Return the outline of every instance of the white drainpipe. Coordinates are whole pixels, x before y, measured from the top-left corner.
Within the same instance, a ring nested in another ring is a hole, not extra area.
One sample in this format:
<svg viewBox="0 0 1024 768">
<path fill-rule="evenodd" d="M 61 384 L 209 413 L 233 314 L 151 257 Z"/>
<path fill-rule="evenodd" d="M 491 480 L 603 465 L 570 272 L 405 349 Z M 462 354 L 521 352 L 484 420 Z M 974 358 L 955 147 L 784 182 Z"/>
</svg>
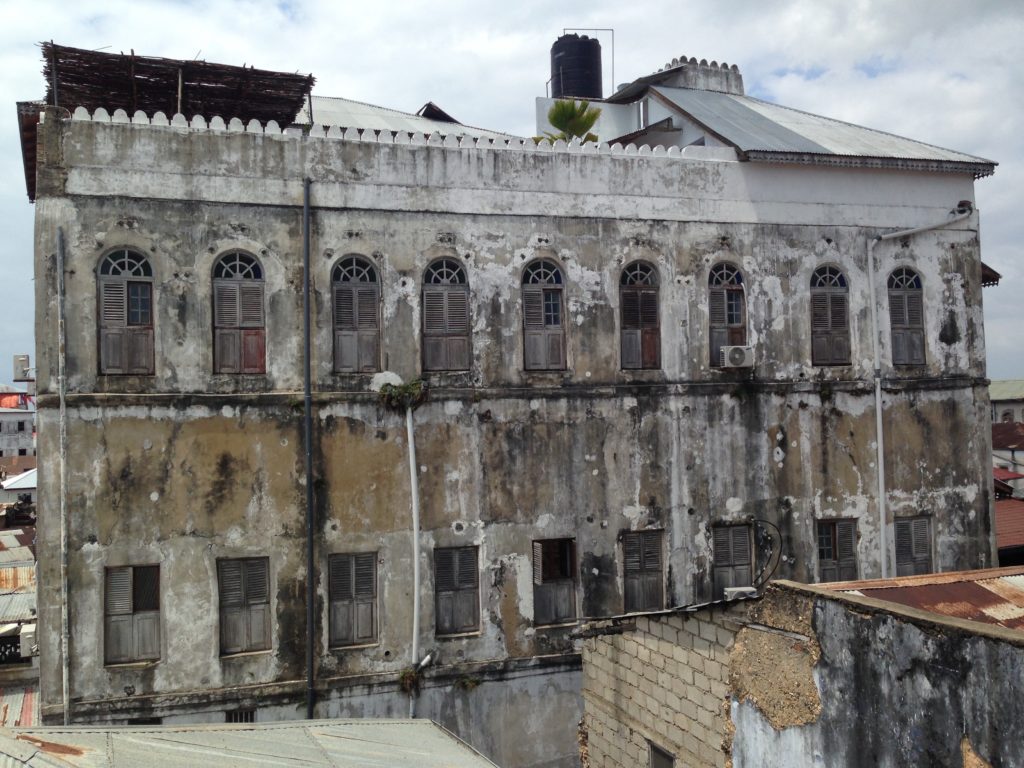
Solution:
<svg viewBox="0 0 1024 768">
<path fill-rule="evenodd" d="M 967 218 L 973 214 L 973 204 L 969 201 L 961 201 L 945 220 L 930 225 L 878 235 L 870 239 L 867 244 L 867 261 L 871 307 L 876 425 L 876 459 L 878 490 L 879 552 L 882 578 L 888 578 L 890 574 L 888 565 L 892 554 L 889 542 L 886 509 L 886 488 L 884 462 L 884 438 L 882 404 L 882 385 L 877 295 L 873 252 L 876 244 L 881 241 L 903 238 L 944 227 Z"/>
</svg>

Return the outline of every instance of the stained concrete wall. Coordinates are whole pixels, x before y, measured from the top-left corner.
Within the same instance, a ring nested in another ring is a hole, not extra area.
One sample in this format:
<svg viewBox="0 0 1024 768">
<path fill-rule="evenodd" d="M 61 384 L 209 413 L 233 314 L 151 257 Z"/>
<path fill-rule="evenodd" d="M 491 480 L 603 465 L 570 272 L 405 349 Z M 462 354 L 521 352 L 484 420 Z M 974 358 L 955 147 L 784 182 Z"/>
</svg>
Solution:
<svg viewBox="0 0 1024 768">
<path fill-rule="evenodd" d="M 1024 705 L 1016 693 L 1024 671 L 1024 638 L 1019 631 L 958 620 L 851 595 L 838 595 L 819 587 L 779 581 L 760 600 L 594 625 L 583 645 L 585 760 L 588 768 L 615 768 L 642 764 L 651 741 L 688 766 L 768 767 L 809 766 L 1015 766 L 1024 762 Z"/>
<path fill-rule="evenodd" d="M 306 563 L 301 396 L 301 179 L 312 177 L 314 444 L 318 680 L 322 695 L 404 670 L 410 654 L 411 552 L 404 424 L 368 391 L 371 377 L 331 373 L 330 269 L 340 256 L 354 252 L 372 259 L 382 275 L 382 365 L 408 380 L 420 376 L 420 291 L 423 268 L 437 256 L 457 257 L 467 269 L 472 300 L 472 368 L 468 373 L 426 375 L 430 398 L 414 415 L 423 506 L 423 643 L 433 642 L 432 548 L 472 543 L 480 548 L 481 629 L 473 635 L 438 642 L 443 665 L 553 657 L 570 666 L 575 657 L 568 629 L 534 627 L 530 551 L 535 538 L 576 537 L 579 556 L 577 595 L 580 616 L 605 616 L 622 612 L 620 533 L 643 528 L 665 529 L 666 599 L 676 605 L 711 595 L 711 524 L 757 520 L 762 565 L 774 551 L 784 576 L 812 580 L 816 572 L 816 519 L 857 517 L 860 576 L 879 573 L 869 292 L 865 251 L 877 229 L 935 223 L 974 191 L 969 176 L 756 166 L 724 159 L 719 150 L 660 156 L 372 143 L 320 137 L 57 119 L 42 125 L 36 225 L 40 443 L 47 455 L 57 455 L 56 230 L 67 237 L 71 696 L 76 719 L 103 719 L 105 710 L 172 717 L 233 702 L 243 688 L 283 711 L 301 700 L 304 669 Z M 924 279 L 928 365 L 910 372 L 885 365 L 884 426 L 901 448 L 886 455 L 890 509 L 934 515 L 936 568 L 991 563 L 986 397 L 976 217 L 953 228 L 877 247 L 879 281 L 896 265 L 912 264 Z M 155 271 L 155 376 L 98 375 L 95 269 L 105 254 L 126 246 L 147 253 Z M 212 374 L 211 268 L 219 254 L 236 247 L 258 256 L 266 271 L 267 375 L 233 376 Z M 103 667 L 101 586 L 105 566 L 161 563 L 163 652 L 159 664 Z M 267 653 L 222 659 L 217 641 L 216 557 L 270 555 L 273 648 Z M 381 642 L 358 652 L 327 649 L 324 565 L 333 551 L 379 551 Z M 555 259 L 565 272 L 568 368 L 564 372 L 528 373 L 522 367 L 519 285 L 522 266 L 538 255 Z M 637 258 L 655 264 L 661 280 L 662 369 L 622 372 L 618 359 L 618 283 L 621 267 Z M 744 269 L 751 342 L 758 352 L 754 372 L 711 370 L 707 350 L 707 274 L 722 259 Z M 812 270 L 825 262 L 842 266 L 851 285 L 852 365 L 827 369 L 810 366 L 808 285 Z M 41 470 L 41 556 L 40 643 L 52 674 L 42 680 L 43 712 L 55 717 L 60 702 L 57 477 Z M 571 731 L 580 711 L 560 706 L 550 719 Z M 502 765 L 532 764 L 519 754 L 501 756 Z M 886 312 L 882 309 L 883 361 L 888 359 Z"/>
</svg>

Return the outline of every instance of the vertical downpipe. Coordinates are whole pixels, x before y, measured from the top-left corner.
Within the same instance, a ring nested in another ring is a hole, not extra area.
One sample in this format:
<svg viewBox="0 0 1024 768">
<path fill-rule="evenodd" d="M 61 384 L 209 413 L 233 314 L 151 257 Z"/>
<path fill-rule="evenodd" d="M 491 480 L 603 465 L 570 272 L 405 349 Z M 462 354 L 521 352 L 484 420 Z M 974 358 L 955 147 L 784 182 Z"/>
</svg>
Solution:
<svg viewBox="0 0 1024 768">
<path fill-rule="evenodd" d="M 58 381 L 59 403 L 59 506 L 60 528 L 60 588 L 61 622 L 62 697 L 63 725 L 70 725 L 69 655 L 68 551 L 67 494 L 67 429 L 66 406 L 66 334 L 65 311 L 65 244 L 63 228 L 57 227 L 57 290 L 58 312 Z"/>
<path fill-rule="evenodd" d="M 411 665 L 413 669 L 418 671 L 419 660 L 420 580 L 420 517 L 417 465 L 413 425 L 413 409 L 411 404 L 406 406 L 406 422 L 410 479 L 412 510 L 413 575 L 413 620 L 412 624 Z M 409 718 L 416 717 L 416 691 L 412 689 L 409 693 Z"/>
<path fill-rule="evenodd" d="M 305 177 L 303 189 L 303 276 L 304 336 L 304 438 L 306 493 L 306 555 L 307 573 L 306 596 L 306 669 L 307 673 L 306 692 L 306 719 L 313 719 L 315 704 L 314 681 L 314 572 L 314 510 L 312 454 L 311 344 L 310 267 L 310 179 Z"/>
</svg>

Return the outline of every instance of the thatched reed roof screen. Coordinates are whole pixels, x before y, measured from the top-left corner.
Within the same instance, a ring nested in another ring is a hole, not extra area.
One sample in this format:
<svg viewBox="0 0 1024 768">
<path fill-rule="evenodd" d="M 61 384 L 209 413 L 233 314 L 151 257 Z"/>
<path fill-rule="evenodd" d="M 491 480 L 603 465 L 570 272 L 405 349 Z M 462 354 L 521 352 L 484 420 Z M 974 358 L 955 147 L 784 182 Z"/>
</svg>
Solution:
<svg viewBox="0 0 1024 768">
<path fill-rule="evenodd" d="M 56 104 L 71 110 L 81 105 L 91 111 L 101 107 L 112 113 L 117 108 L 125 109 L 129 115 L 140 109 L 150 115 L 160 110 L 169 116 L 179 111 L 190 119 L 197 114 L 206 117 L 220 116 L 226 120 L 236 116 L 245 122 L 254 119 L 264 122 L 275 119 L 282 127 L 291 124 L 315 82 L 314 76 L 270 71 L 198 61 L 180 60 L 98 52 L 62 46 L 47 42 L 42 44 L 44 64 L 43 72 L 47 83 L 46 103 L 53 106 L 56 86 Z"/>
</svg>

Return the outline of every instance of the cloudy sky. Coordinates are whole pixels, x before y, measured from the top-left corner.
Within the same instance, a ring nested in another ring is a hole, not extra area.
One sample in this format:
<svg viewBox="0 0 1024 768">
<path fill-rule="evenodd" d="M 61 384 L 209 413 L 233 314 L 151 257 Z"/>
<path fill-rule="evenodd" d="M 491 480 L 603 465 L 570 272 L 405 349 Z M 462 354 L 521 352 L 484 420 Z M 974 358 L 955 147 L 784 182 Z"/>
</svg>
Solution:
<svg viewBox="0 0 1024 768">
<path fill-rule="evenodd" d="M 649 73 L 682 54 L 738 64 L 750 95 L 997 160 L 996 175 L 977 182 L 984 260 L 1004 275 L 1001 286 L 984 290 L 989 377 L 1024 379 L 1022 332 L 1024 205 L 1024 71 L 1020 53 L 1024 32 L 1024 4 L 1013 0 L 743 0 L 698 3 L 679 0 L 585 0 L 494 2 L 488 0 L 384 3 L 313 0 L 274 3 L 255 0 L 107 0 L 70 3 L 65 0 L 0 0 L 0 116 L 0 228 L 0 382 L 10 382 L 12 354 L 33 351 L 32 208 L 25 195 L 14 102 L 43 97 L 39 41 L 46 40 L 82 48 L 209 61 L 315 74 L 319 95 L 342 96 L 413 112 L 431 99 L 464 123 L 526 135 L 533 134 L 534 97 L 544 94 L 550 45 L 564 28 L 614 28 L 614 80 L 621 83 Z M 610 61 L 612 35 L 598 32 Z M 607 88 L 613 80 L 606 62 Z"/>
</svg>

